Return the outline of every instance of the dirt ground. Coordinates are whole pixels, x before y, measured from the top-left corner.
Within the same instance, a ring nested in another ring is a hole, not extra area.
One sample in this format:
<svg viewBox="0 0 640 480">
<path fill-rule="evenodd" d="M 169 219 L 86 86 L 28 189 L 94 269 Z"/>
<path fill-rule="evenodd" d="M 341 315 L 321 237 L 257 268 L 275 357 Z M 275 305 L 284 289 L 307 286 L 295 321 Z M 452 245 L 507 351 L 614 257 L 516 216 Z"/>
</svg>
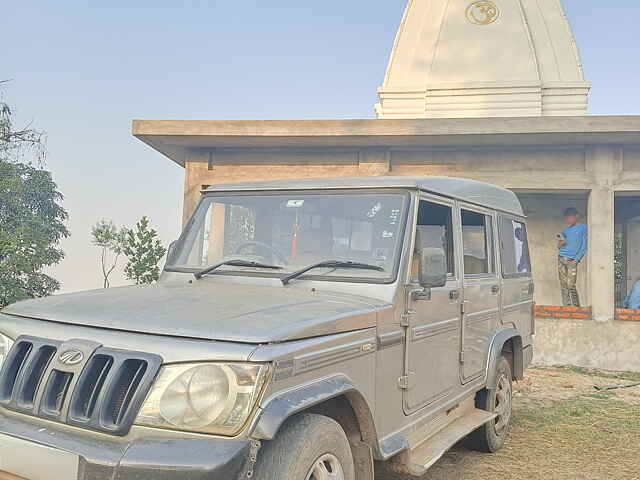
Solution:
<svg viewBox="0 0 640 480">
<path fill-rule="evenodd" d="M 571 367 L 558 368 L 533 368 L 528 370 L 524 381 L 514 384 L 514 421 L 506 447 L 496 454 L 482 454 L 468 450 L 462 445 L 457 445 L 438 462 L 422 480 L 480 480 L 595 479 L 640 479 L 640 387 L 599 392 L 593 385 L 618 385 L 640 381 L 640 373 L 615 373 L 594 371 Z M 377 475 L 376 480 L 406 480 L 401 476 Z"/>
</svg>

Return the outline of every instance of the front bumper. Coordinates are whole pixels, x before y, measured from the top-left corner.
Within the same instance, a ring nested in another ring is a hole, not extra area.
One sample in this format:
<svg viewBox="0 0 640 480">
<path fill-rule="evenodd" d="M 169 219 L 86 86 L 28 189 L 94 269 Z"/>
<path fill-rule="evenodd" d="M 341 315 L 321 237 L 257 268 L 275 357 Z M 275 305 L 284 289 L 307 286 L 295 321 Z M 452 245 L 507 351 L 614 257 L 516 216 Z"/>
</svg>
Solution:
<svg viewBox="0 0 640 480">
<path fill-rule="evenodd" d="M 33 480 L 181 480 L 233 480 L 239 478 L 251 464 L 251 441 L 246 440 L 195 438 L 182 438 L 175 436 L 142 437 L 131 440 L 43 422 L 23 415 L 15 415 L 0 411 L 0 470 L 10 468 L 9 473 Z M 71 468 L 76 479 L 67 477 Z"/>
</svg>

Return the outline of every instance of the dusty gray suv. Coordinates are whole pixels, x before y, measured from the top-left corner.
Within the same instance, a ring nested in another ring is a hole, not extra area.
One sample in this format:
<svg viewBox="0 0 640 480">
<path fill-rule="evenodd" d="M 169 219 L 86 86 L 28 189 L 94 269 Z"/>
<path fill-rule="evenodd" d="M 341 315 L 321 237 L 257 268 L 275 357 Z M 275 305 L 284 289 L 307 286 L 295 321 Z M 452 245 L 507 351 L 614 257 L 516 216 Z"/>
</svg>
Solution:
<svg viewBox="0 0 640 480">
<path fill-rule="evenodd" d="M 515 194 L 494 186 L 460 178 L 371 178 L 308 180 L 220 185 L 207 189 L 179 240 L 173 244 L 160 282 L 152 286 L 117 288 L 57 296 L 11 305 L 0 316 L 0 477 L 39 480 L 221 479 L 372 480 L 376 468 L 421 476 L 451 446 L 465 436 L 474 447 L 491 453 L 504 445 L 511 417 L 512 380 L 521 378 L 532 357 L 532 281 L 524 215 Z"/>
</svg>

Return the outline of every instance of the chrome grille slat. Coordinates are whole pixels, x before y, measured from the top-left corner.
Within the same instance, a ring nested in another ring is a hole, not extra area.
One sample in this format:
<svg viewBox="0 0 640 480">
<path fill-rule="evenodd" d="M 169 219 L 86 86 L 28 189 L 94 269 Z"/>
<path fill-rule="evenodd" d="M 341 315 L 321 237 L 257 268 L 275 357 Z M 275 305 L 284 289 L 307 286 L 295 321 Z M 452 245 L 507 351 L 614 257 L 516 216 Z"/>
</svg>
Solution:
<svg viewBox="0 0 640 480">
<path fill-rule="evenodd" d="M 151 354 L 107 348 L 91 342 L 80 340 L 61 342 L 24 336 L 17 339 L 0 372 L 0 406 L 9 409 L 59 422 L 116 435 L 127 434 L 141 406 L 162 363 L 161 357 Z M 82 363 L 66 364 L 60 359 L 71 350 L 83 357 Z"/>
</svg>

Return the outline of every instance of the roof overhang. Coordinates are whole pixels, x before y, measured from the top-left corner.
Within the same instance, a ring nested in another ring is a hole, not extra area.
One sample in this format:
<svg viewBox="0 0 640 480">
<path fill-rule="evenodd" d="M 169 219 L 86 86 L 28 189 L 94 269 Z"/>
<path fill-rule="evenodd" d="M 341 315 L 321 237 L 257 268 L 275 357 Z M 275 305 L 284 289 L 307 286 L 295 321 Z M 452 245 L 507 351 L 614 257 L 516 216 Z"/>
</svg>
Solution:
<svg viewBox="0 0 640 480">
<path fill-rule="evenodd" d="M 266 120 L 262 121 L 226 120 L 134 120 L 132 127 L 134 136 L 182 166 L 193 152 L 224 150 L 339 148 L 436 148 L 552 146 L 587 145 L 640 145 L 640 116 L 576 116 L 572 117 L 545 117 L 385 120 L 366 119 L 344 120 Z"/>
</svg>

